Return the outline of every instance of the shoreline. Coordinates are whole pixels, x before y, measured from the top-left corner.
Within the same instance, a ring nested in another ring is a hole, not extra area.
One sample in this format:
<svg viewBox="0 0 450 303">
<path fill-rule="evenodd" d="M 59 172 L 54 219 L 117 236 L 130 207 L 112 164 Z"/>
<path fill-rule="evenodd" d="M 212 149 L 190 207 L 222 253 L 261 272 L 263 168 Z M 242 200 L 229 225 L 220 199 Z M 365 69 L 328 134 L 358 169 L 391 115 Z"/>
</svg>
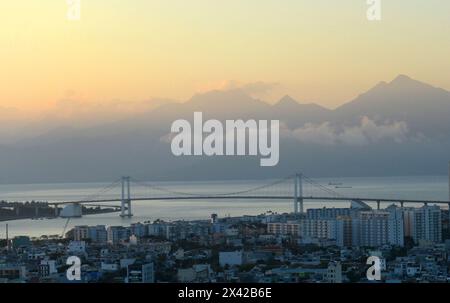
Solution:
<svg viewBox="0 0 450 303">
<path fill-rule="evenodd" d="M 56 217 L 24 217 L 16 218 L 18 217 L 13 217 L 11 218 L 0 218 L 0 222 L 4 223 L 5 222 L 9 222 L 23 220 L 31 220 L 35 221 L 44 220 L 63 219 L 68 219 L 70 218 Z M 107 210 L 109 211 L 104 211 L 93 213 L 83 214 L 82 217 L 87 216 L 97 215 L 101 214 L 116 213 L 121 211 L 119 210 Z"/>
</svg>

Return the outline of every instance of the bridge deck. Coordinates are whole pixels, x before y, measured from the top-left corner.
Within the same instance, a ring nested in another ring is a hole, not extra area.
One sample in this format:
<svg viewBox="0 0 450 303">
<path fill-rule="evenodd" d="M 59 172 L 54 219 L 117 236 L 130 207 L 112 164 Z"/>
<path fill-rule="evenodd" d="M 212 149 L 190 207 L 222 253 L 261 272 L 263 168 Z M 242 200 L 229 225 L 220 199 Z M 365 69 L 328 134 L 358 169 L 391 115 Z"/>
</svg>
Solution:
<svg viewBox="0 0 450 303">
<path fill-rule="evenodd" d="M 154 197 L 132 198 L 131 201 L 154 201 L 177 200 L 231 200 L 229 199 L 243 200 L 247 199 L 252 200 L 293 200 L 294 196 L 223 196 L 218 195 L 214 196 L 197 196 L 163 197 Z M 302 200 L 311 200 L 334 201 L 360 201 L 369 202 L 392 203 L 412 203 L 423 204 L 427 203 L 432 204 L 450 204 L 450 201 L 434 200 L 422 200 L 402 199 L 380 198 L 366 198 L 344 197 L 320 197 L 304 196 Z M 121 199 L 102 199 L 100 200 L 70 201 L 50 202 L 49 205 L 78 204 L 107 203 L 105 202 L 121 202 Z"/>
</svg>

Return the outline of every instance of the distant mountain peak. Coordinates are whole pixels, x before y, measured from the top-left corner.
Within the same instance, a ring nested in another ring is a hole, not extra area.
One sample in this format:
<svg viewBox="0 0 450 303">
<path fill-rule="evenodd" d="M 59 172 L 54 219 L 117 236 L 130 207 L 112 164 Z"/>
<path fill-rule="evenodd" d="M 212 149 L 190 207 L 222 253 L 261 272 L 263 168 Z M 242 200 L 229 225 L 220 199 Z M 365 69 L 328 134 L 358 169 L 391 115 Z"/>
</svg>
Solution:
<svg viewBox="0 0 450 303">
<path fill-rule="evenodd" d="M 422 86 L 432 87 L 432 86 L 428 84 L 414 79 L 406 75 L 402 74 L 400 74 L 387 85 L 393 86 L 404 87 L 424 87 Z"/>
<path fill-rule="evenodd" d="M 392 93 L 396 95 L 400 94 L 407 95 L 425 90 L 435 90 L 436 88 L 428 84 L 414 79 L 404 74 L 400 74 L 389 82 L 382 81 L 367 91 L 359 95 L 357 99 L 361 97 L 368 96 L 373 96 L 374 99 L 384 99 L 387 93 L 391 96 L 389 98 L 393 97 Z M 349 102 L 350 104 L 353 102 Z"/>
<path fill-rule="evenodd" d="M 447 130 L 446 122 L 433 121 L 434 119 L 439 120 L 444 120 L 443 115 L 447 115 L 450 111 L 450 92 L 423 82 L 413 79 L 405 74 L 400 74 L 390 82 L 386 83 L 381 82 L 371 89 L 349 102 L 339 107 L 335 111 L 340 117 L 341 121 L 355 121 L 363 116 L 387 119 L 393 121 L 405 121 L 410 129 L 420 130 L 423 134 L 427 130 L 431 133 L 436 129 Z M 431 125 L 440 125 L 434 128 Z"/>
<path fill-rule="evenodd" d="M 400 74 L 390 83 L 394 82 L 403 81 L 416 81 L 414 80 L 410 77 L 404 74 Z"/>
<path fill-rule="evenodd" d="M 280 105 L 284 106 L 291 105 L 299 105 L 299 103 L 294 99 L 290 96 L 288 95 L 286 95 L 280 99 L 277 103 L 276 105 L 280 106 Z"/>
</svg>

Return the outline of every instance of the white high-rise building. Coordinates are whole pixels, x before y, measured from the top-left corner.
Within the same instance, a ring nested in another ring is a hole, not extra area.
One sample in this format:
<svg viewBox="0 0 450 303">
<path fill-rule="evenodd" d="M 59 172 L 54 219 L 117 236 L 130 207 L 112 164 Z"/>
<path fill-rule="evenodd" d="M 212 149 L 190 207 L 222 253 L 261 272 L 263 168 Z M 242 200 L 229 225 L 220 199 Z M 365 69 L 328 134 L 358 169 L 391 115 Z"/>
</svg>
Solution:
<svg viewBox="0 0 450 303">
<path fill-rule="evenodd" d="M 413 237 L 413 227 L 414 209 L 416 208 L 410 207 L 408 208 L 403 208 L 403 213 L 404 227 L 404 231 L 405 237 Z"/>
<path fill-rule="evenodd" d="M 426 241 L 436 243 L 442 242 L 442 219 L 441 210 L 439 206 L 424 206 L 414 210 L 412 225 L 413 234 L 413 238 L 416 243 L 418 243 L 421 241 Z"/>
<path fill-rule="evenodd" d="M 352 218 L 349 216 L 338 216 L 336 219 L 336 242 L 337 246 L 342 247 L 351 247 L 352 245 Z"/>
<path fill-rule="evenodd" d="M 139 237 L 143 237 L 147 235 L 148 234 L 148 230 L 147 226 L 141 223 L 133 223 L 132 225 L 131 223 L 130 230 L 131 234 L 136 236 Z"/>
<path fill-rule="evenodd" d="M 268 233 L 278 235 L 291 235 L 296 236 L 300 235 L 300 222 L 294 221 L 290 221 L 288 222 L 272 223 L 268 223 L 267 225 L 267 229 Z"/>
<path fill-rule="evenodd" d="M 339 216 L 345 216 L 350 215 L 350 209 L 348 208 L 328 208 L 324 207 L 322 208 L 312 209 L 308 209 L 306 213 L 306 217 L 309 219 L 334 219 Z"/>
<path fill-rule="evenodd" d="M 116 244 L 120 242 L 121 241 L 129 239 L 130 234 L 130 230 L 129 229 L 122 226 L 109 226 L 107 230 L 107 242 L 110 244 Z"/>
<path fill-rule="evenodd" d="M 73 239 L 76 241 L 80 241 L 89 239 L 93 242 L 100 243 L 106 243 L 107 239 L 107 235 L 106 228 L 104 225 L 99 225 L 95 226 L 75 226 L 73 230 Z"/>
<path fill-rule="evenodd" d="M 360 211 L 357 219 L 358 223 L 355 231 L 357 232 L 359 237 L 358 241 L 360 246 L 378 247 L 389 243 L 388 236 L 388 230 L 389 212 L 383 211 L 376 211 L 374 210 L 370 211 Z"/>
<path fill-rule="evenodd" d="M 95 226 L 90 226 L 89 229 L 89 238 L 93 241 L 91 242 L 100 243 L 106 243 L 107 241 L 107 234 L 106 227 L 103 225 L 99 225 Z"/>
<path fill-rule="evenodd" d="M 73 240 L 77 241 L 81 241 L 89 238 L 89 227 L 87 226 L 75 226 L 73 230 Z"/>
<path fill-rule="evenodd" d="M 323 239 L 336 239 L 336 219 L 301 219 L 300 222 L 300 235 L 302 238 Z"/>
<path fill-rule="evenodd" d="M 385 209 L 389 212 L 388 223 L 388 242 L 393 245 L 400 246 L 404 246 L 404 236 L 405 238 L 404 227 L 403 210 L 395 205 L 392 205 Z"/>
<path fill-rule="evenodd" d="M 347 246 L 350 241 L 347 235 L 346 240 L 347 245 L 344 245 L 344 226 L 346 234 L 351 230 L 351 240 L 352 246 L 362 246 L 377 247 L 388 244 L 400 246 L 404 246 L 404 231 L 403 214 L 401 209 L 395 206 L 391 206 L 384 210 L 370 210 L 357 212 L 356 215 L 352 216 L 350 223 L 348 217 L 346 220 L 342 219 L 337 221 L 338 237 L 337 245 L 342 246 Z"/>
</svg>

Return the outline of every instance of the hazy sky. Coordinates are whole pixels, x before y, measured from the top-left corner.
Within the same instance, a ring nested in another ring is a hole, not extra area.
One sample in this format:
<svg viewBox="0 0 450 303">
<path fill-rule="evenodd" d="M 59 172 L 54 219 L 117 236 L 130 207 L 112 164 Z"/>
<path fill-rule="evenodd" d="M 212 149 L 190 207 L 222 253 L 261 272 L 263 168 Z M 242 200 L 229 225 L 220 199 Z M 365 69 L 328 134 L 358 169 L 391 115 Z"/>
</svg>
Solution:
<svg viewBox="0 0 450 303">
<path fill-rule="evenodd" d="M 287 93 L 303 102 L 315 102 L 330 107 L 334 107 L 356 96 L 381 80 L 389 81 L 398 74 L 403 74 L 450 90 L 450 1 L 434 0 L 382 0 L 382 21 L 370 23 L 366 18 L 367 0 L 188 0 L 82 0 L 81 21 L 73 22 L 66 19 L 67 5 L 65 0 L 2 0 L 0 4 L 0 107 L 15 107 L 23 109 L 43 110 L 59 100 L 70 97 L 88 102 L 115 100 L 143 100 L 152 97 L 162 97 L 185 100 L 195 93 L 209 89 L 243 85 L 260 81 L 259 86 L 261 97 L 271 101 Z"/>
</svg>

